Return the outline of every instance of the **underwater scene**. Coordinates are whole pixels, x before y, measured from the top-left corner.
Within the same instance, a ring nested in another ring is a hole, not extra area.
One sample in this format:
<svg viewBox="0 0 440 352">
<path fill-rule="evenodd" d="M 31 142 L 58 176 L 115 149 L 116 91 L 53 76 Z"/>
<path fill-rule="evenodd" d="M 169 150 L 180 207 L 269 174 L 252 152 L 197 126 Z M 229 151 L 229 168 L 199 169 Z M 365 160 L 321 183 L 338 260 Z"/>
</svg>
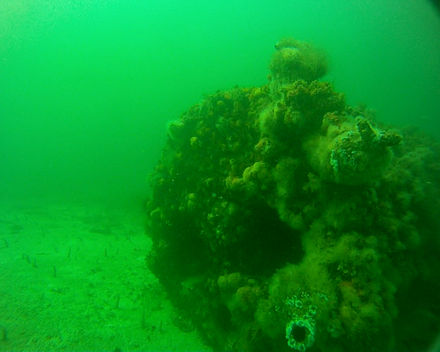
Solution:
<svg viewBox="0 0 440 352">
<path fill-rule="evenodd" d="M 440 2 L 436 0 L 345 0 L 203 1 L 115 0 L 3 0 L 0 7 L 0 351 L 349 352 L 440 352 Z"/>
</svg>

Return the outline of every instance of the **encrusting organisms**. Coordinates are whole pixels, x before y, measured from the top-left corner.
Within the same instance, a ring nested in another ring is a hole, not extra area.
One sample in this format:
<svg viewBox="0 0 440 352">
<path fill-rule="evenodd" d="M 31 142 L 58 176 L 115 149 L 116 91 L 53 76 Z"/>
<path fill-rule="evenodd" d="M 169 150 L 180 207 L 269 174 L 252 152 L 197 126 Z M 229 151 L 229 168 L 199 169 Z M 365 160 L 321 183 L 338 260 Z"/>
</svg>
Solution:
<svg viewBox="0 0 440 352">
<path fill-rule="evenodd" d="M 377 121 L 366 108 L 348 106 L 343 94 L 335 91 L 329 82 L 320 81 L 327 71 L 326 55 L 309 44 L 288 37 L 278 42 L 270 64 L 269 83 L 260 87 L 231 89 L 210 95 L 184 113 L 180 119 L 169 124 L 167 141 L 160 160 L 151 178 L 152 194 L 146 203 L 148 230 L 153 242 L 148 264 L 165 288 L 186 326 L 195 326 L 206 342 L 216 350 L 248 352 L 272 351 L 285 352 L 384 352 L 426 350 L 440 328 L 438 297 L 440 278 L 440 222 L 438 216 L 440 205 L 440 145 L 418 132 L 390 128 Z"/>
</svg>

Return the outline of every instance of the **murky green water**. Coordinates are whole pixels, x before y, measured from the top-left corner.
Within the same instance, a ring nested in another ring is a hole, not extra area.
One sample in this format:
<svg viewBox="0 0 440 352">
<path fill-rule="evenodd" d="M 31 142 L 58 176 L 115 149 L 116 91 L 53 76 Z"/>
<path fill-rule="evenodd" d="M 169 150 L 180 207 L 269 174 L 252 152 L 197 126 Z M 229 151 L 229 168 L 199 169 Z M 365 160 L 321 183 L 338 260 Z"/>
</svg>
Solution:
<svg viewBox="0 0 440 352">
<path fill-rule="evenodd" d="M 331 65 L 328 79 L 354 103 L 364 102 L 377 111 L 378 118 L 398 125 L 414 124 L 438 135 L 438 117 L 440 113 L 440 18 L 430 3 L 422 1 L 308 1 L 165 1 L 22 0 L 0 2 L 0 163 L 3 167 L 0 194 L 7 197 L 49 195 L 59 197 L 87 197 L 115 199 L 118 203 L 123 199 L 142 198 L 145 192 L 145 177 L 158 157 L 163 144 L 167 121 L 174 119 L 187 108 L 201 99 L 202 95 L 237 85 L 246 87 L 266 83 L 267 67 L 274 43 L 281 37 L 288 35 L 314 42 L 328 52 Z"/>
<path fill-rule="evenodd" d="M 167 124 L 209 94 L 236 86 L 247 87 L 261 86 L 267 83 L 268 67 L 275 43 L 282 37 L 291 36 L 313 43 L 327 53 L 330 72 L 322 79 L 332 83 L 336 91 L 343 92 L 350 105 L 364 104 L 374 111 L 378 120 L 397 127 L 415 126 L 438 139 L 440 134 L 440 14 L 430 1 L 293 0 L 255 1 L 241 0 L 206 1 L 112 0 L 2 0 L 0 4 L 0 351 L 65 350 L 174 350 L 207 350 L 192 327 L 174 312 L 156 278 L 145 268 L 144 257 L 152 244 L 144 234 L 142 205 L 150 191 L 147 179 L 160 158 L 166 140 Z"/>
</svg>

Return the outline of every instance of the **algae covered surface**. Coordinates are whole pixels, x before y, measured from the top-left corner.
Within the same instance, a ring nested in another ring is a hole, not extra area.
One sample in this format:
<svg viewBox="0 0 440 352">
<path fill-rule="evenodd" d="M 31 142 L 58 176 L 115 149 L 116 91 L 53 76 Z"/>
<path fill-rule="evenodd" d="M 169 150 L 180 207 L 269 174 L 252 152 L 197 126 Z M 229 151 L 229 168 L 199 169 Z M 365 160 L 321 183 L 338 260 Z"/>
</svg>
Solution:
<svg viewBox="0 0 440 352">
<path fill-rule="evenodd" d="M 379 122 L 367 108 L 347 105 L 343 94 L 336 92 L 328 82 L 319 80 L 326 72 L 326 57 L 311 45 L 292 38 L 286 38 L 277 43 L 270 64 L 269 83 L 263 86 L 220 91 L 205 98 L 168 126 L 168 139 L 161 159 L 152 178 L 153 194 L 147 205 L 153 242 L 148 264 L 167 290 L 171 300 L 200 332 L 205 341 L 219 351 L 421 351 L 427 348 L 439 331 L 440 247 L 438 212 L 440 208 L 440 144 L 414 131 L 391 128 Z"/>
</svg>

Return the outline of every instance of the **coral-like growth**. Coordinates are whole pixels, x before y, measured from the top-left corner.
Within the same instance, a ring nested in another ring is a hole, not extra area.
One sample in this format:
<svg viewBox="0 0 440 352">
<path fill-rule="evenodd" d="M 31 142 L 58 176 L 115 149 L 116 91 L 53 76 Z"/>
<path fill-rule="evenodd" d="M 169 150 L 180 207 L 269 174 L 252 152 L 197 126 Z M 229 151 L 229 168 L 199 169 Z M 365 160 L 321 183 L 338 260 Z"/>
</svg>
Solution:
<svg viewBox="0 0 440 352">
<path fill-rule="evenodd" d="M 314 341 L 314 335 L 315 331 L 314 324 L 313 320 L 294 319 L 289 322 L 286 327 L 286 338 L 288 346 L 294 350 L 299 352 L 303 352 L 313 345 Z"/>
<path fill-rule="evenodd" d="M 153 193 L 147 204 L 153 247 L 148 263 L 168 291 L 170 298 L 185 318 L 198 328 L 205 340 L 217 350 L 238 351 L 385 352 L 422 350 L 440 329 L 438 294 L 440 287 L 440 249 L 438 212 L 440 208 L 440 147 L 430 139 L 414 132 L 389 129 L 374 120 L 367 110 L 348 106 L 342 94 L 335 92 L 329 83 L 315 81 L 325 73 L 325 62 L 320 53 L 307 44 L 291 39 L 280 41 L 271 63 L 272 78 L 268 85 L 255 88 L 238 88 L 209 96 L 169 125 L 167 145 L 152 178 Z"/>
<path fill-rule="evenodd" d="M 345 116 L 338 116 L 332 113 L 325 115 L 320 135 L 313 138 L 307 142 L 308 153 L 312 167 L 324 179 L 344 184 L 362 184 L 374 181 L 383 174 L 384 169 L 388 165 L 391 154 L 389 147 L 399 144 L 401 136 L 394 132 L 382 130 L 373 126 L 365 117 L 359 116 L 355 119 Z"/>
<path fill-rule="evenodd" d="M 327 70 L 327 64 L 325 56 L 322 52 L 311 45 L 311 44 L 290 38 L 286 38 L 279 41 L 275 46 L 276 51 L 272 58 L 270 65 L 270 70 L 272 75 L 272 79 L 280 84 L 292 83 L 297 80 L 302 79 L 300 80 L 310 81 L 318 79 L 325 75 Z"/>
</svg>

